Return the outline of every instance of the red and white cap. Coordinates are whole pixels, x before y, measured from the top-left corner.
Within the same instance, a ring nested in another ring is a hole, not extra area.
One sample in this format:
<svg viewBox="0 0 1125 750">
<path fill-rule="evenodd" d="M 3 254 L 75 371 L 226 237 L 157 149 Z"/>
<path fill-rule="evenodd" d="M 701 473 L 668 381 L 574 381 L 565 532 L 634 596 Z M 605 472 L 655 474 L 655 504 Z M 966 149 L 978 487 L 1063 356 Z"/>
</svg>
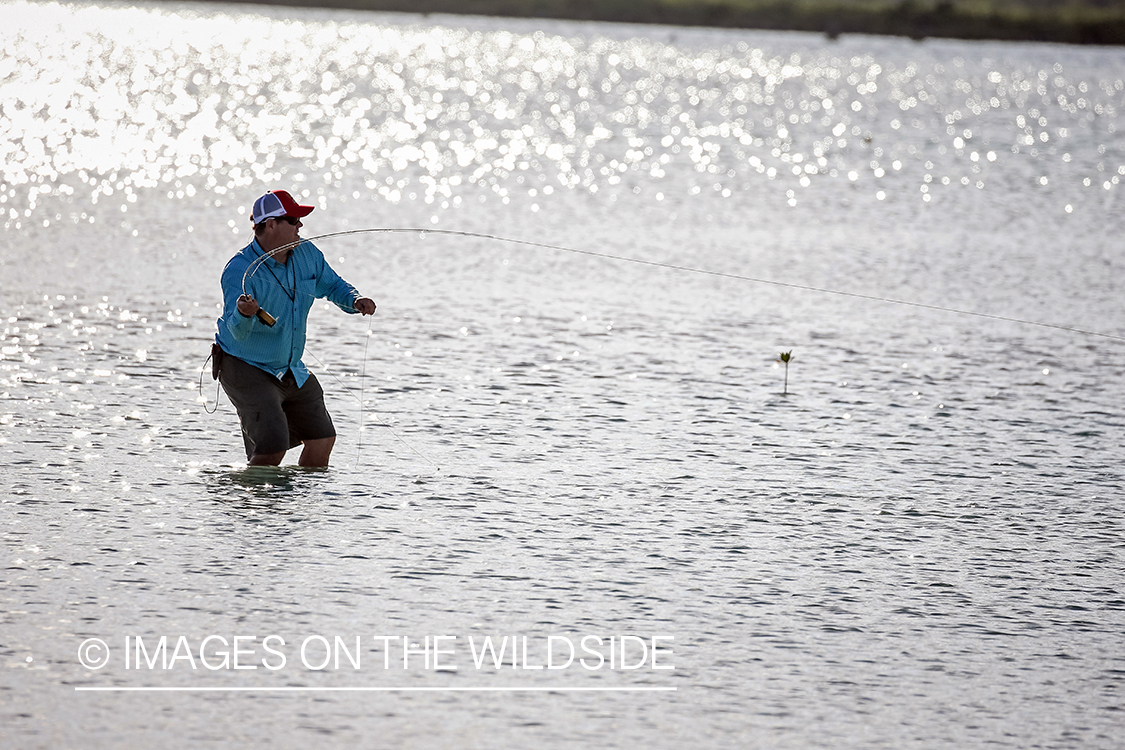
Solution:
<svg viewBox="0 0 1125 750">
<path fill-rule="evenodd" d="M 252 224 L 256 225 L 270 218 L 289 216 L 300 218 L 306 216 L 314 210 L 314 206 L 299 205 L 286 190 L 274 190 L 263 195 L 255 201 L 251 215 Z"/>
</svg>

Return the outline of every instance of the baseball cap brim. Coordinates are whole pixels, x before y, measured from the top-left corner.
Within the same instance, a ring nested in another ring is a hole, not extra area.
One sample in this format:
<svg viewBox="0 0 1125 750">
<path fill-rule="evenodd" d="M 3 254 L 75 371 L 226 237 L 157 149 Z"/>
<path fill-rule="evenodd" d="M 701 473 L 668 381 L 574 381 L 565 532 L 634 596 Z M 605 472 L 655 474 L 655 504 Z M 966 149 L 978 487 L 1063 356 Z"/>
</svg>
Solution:
<svg viewBox="0 0 1125 750">
<path fill-rule="evenodd" d="M 287 191 L 281 190 L 276 190 L 272 193 L 278 197 L 285 211 L 285 215 L 299 218 L 304 217 L 311 213 L 315 207 L 308 205 L 301 205 L 296 202 Z"/>
</svg>

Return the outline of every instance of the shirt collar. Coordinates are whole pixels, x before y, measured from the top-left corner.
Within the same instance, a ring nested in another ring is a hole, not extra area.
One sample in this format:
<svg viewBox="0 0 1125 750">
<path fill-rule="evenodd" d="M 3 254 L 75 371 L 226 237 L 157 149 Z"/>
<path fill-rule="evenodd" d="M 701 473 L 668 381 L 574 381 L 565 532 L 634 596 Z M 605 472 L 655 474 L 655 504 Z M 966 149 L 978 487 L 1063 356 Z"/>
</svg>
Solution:
<svg viewBox="0 0 1125 750">
<path fill-rule="evenodd" d="M 254 237 L 252 241 L 243 251 L 252 261 L 267 254 Z M 302 247 L 305 241 L 305 238 L 300 238 L 300 243 L 290 249 L 289 258 L 291 259 L 296 256 L 296 251 Z M 274 256 L 270 255 L 264 263 L 271 263 L 280 267 L 287 267 L 276 260 Z"/>
<path fill-rule="evenodd" d="M 263 248 L 259 245 L 256 236 L 249 245 L 245 247 L 243 253 L 247 254 L 252 261 L 267 255 Z M 281 264 L 272 256 L 268 256 L 264 263 L 271 263 L 280 266 Z"/>
</svg>

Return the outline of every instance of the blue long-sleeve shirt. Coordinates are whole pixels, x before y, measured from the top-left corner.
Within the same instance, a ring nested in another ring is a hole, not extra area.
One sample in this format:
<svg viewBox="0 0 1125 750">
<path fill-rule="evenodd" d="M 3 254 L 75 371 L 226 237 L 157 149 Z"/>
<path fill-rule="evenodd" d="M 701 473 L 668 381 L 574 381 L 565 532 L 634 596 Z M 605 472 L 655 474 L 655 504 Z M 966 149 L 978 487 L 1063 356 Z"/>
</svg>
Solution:
<svg viewBox="0 0 1125 750">
<path fill-rule="evenodd" d="M 273 327 L 267 326 L 254 316 L 245 317 L 237 309 L 238 298 L 243 292 L 243 279 L 248 267 L 265 254 L 256 240 L 236 254 L 226 265 L 221 278 L 224 302 L 222 316 L 218 319 L 216 340 L 224 351 L 281 379 L 287 371 L 292 371 L 298 386 L 303 386 L 309 375 L 302 358 L 306 338 L 307 316 L 315 299 L 326 298 L 348 313 L 356 313 L 354 302 L 362 296 L 329 266 L 320 250 L 310 242 L 305 241 L 291 251 L 286 263 L 282 264 L 271 257 L 263 261 L 246 279 L 245 291 L 256 299 L 260 307 L 278 319 Z"/>
</svg>

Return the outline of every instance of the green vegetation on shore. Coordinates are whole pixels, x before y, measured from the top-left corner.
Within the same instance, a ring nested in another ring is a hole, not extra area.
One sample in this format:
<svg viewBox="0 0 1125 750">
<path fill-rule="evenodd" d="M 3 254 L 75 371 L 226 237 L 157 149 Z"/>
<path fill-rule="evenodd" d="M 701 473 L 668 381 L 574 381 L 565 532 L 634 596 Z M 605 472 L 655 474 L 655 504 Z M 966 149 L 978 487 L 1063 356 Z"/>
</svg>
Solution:
<svg viewBox="0 0 1125 750">
<path fill-rule="evenodd" d="M 1034 41 L 1110 45 L 1125 45 L 1125 2 L 1119 0 L 926 0 L 244 0 L 279 5 L 420 13 L 437 13 L 581 20 L 822 32 L 831 37 L 846 33 L 896 35 L 919 39 L 929 37 Z"/>
</svg>

